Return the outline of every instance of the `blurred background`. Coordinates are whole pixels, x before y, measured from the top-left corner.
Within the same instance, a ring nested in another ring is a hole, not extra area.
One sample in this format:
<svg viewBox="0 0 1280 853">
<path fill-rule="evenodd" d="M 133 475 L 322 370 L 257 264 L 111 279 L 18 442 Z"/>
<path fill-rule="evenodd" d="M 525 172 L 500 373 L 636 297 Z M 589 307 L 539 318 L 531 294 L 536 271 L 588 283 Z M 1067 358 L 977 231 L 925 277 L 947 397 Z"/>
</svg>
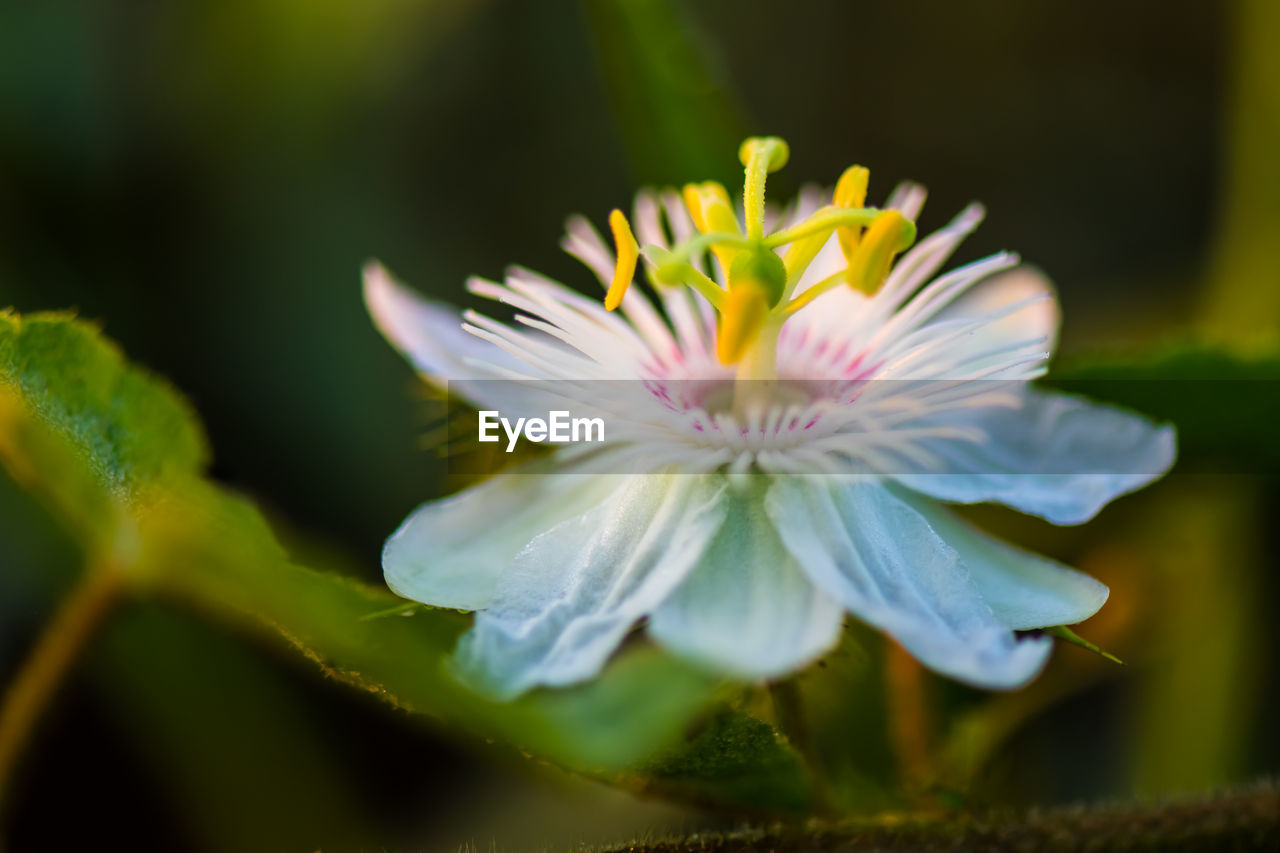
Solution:
<svg viewBox="0 0 1280 853">
<path fill-rule="evenodd" d="M 1198 336 L 1258 349 L 1273 340 L 1280 321 L 1280 52 L 1280 6 L 1263 0 L 1216 3 L 991 0 L 985 3 L 613 0 L 537 4 L 498 0 L 189 0 L 183 3 L 52 0 L 0 9 L 0 302 L 25 312 L 72 307 L 189 395 L 211 433 L 217 478 L 252 496 L 320 562 L 378 582 L 380 543 L 415 505 L 442 492 L 441 461 L 421 447 L 428 417 L 410 370 L 375 333 L 360 304 L 359 267 L 373 256 L 428 295 L 464 303 L 463 279 L 522 263 L 594 292 L 594 280 L 556 247 L 565 216 L 581 211 L 599 224 L 640 185 L 711 177 L 738 183 L 737 143 L 748 133 L 780 134 L 791 143 L 792 161 L 769 185 L 775 200 L 809 181 L 828 183 L 854 161 L 871 167 L 873 199 L 908 177 L 930 187 L 922 228 L 930 231 L 975 197 L 990 215 L 957 260 L 1014 248 L 1058 282 L 1065 311 L 1064 357 Z M 712 819 L 575 781 L 494 745 L 457 739 L 325 680 L 306 662 L 178 610 L 143 604 L 127 607 L 100 638 L 44 722 L 23 767 L 7 830 L 13 850 L 68 849 L 122 837 L 138 848 L 233 850 L 371 846 L 450 849 L 467 842 L 519 850 L 718 824 Z M 1278 642 L 1266 616 L 1277 600 L 1274 483 L 1261 477 L 1177 475 L 1080 529 L 1059 529 L 994 510 L 974 515 L 989 528 L 1093 572 L 1113 587 L 1111 604 L 1081 632 L 1128 660 L 1128 669 L 1104 669 L 1079 649 L 1064 648 L 1035 689 L 1001 698 L 1008 742 L 976 783 L 991 802 L 1041 803 L 1191 790 L 1280 770 Z M 6 480 L 0 486 L 0 677 L 12 672 L 78 568 L 76 553 L 46 515 Z"/>
</svg>

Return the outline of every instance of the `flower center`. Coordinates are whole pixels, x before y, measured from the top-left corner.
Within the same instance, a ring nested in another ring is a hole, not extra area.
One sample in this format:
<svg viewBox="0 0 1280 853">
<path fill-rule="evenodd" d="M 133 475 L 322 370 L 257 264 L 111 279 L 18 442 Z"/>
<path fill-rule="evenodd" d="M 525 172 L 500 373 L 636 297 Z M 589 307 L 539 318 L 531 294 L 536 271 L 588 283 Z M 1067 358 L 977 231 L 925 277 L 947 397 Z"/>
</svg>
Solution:
<svg viewBox="0 0 1280 853">
<path fill-rule="evenodd" d="M 822 293 L 844 284 L 869 295 L 878 291 L 890 271 L 894 257 L 915 242 L 916 226 L 898 211 L 865 207 L 869 170 L 855 165 L 846 170 L 837 182 L 832 201 L 802 221 L 769 234 L 765 234 L 765 187 L 767 175 L 785 166 L 789 153 L 786 142 L 776 137 L 746 139 L 738 153 L 745 170 L 741 223 L 725 188 L 716 182 L 686 185 L 682 195 L 698 233 L 668 249 L 652 245 L 639 247 L 623 212 L 614 209 L 608 220 L 618 252 L 614 276 L 605 298 L 605 307 L 612 311 L 622 303 L 643 255 L 649 280 L 655 288 L 686 286 L 701 294 L 717 313 L 716 355 L 723 364 L 737 366 L 734 408 L 744 407 L 747 397 L 766 384 L 755 380 L 775 380 L 778 338 L 787 319 Z M 802 276 L 834 233 L 845 258 L 845 268 L 797 293 Z M 706 253 L 713 255 L 715 279 L 701 271 Z"/>
</svg>

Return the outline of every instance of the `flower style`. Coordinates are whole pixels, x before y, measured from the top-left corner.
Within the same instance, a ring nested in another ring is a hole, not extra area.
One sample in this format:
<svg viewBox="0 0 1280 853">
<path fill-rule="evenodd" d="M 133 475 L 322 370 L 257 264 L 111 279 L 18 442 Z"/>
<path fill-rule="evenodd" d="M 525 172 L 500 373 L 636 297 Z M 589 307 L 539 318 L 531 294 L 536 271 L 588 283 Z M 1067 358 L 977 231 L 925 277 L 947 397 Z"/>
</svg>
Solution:
<svg viewBox="0 0 1280 853">
<path fill-rule="evenodd" d="M 638 194 L 631 222 L 617 209 L 608 218 L 616 251 L 580 216 L 570 219 L 563 247 L 590 267 L 607 291 L 602 304 L 523 268 L 511 269 L 503 283 L 471 279 L 471 292 L 515 307 L 518 326 L 427 301 L 399 285 L 376 263 L 365 269 L 365 300 L 378 327 L 423 375 L 483 409 L 532 410 L 550 385 L 581 406 L 609 412 L 621 433 L 602 448 L 568 447 L 414 512 L 385 545 L 383 564 L 388 585 L 403 596 L 435 606 L 478 611 L 455 653 L 456 672 L 476 688 L 498 698 L 590 679 L 637 625 L 669 651 L 737 678 L 770 679 L 793 673 L 834 647 L 847 613 L 885 632 L 931 669 L 975 686 L 1009 690 L 1035 677 L 1051 651 L 1051 639 L 1016 631 L 1081 622 L 1102 607 L 1109 590 L 1085 574 L 994 540 L 956 517 L 943 503 L 999 502 L 1058 524 L 1082 524 L 1111 500 L 1161 476 L 1174 461 L 1174 432 L 1119 410 L 1028 385 L 1043 372 L 1055 342 L 1059 315 L 1050 285 L 1011 254 L 1000 253 L 932 278 L 984 215 L 976 203 L 917 244 L 915 224 L 926 194 L 917 184 L 901 185 L 882 208 L 865 207 L 868 171 L 855 165 L 840 177 L 829 205 L 811 188 L 781 213 L 764 205 L 765 177 L 788 160 L 785 142 L 747 139 L 739 153 L 746 172 L 741 216 L 719 183 Z M 623 405 L 589 381 L 619 379 L 647 391 Z M 641 258 L 658 305 L 632 283 Z"/>
</svg>

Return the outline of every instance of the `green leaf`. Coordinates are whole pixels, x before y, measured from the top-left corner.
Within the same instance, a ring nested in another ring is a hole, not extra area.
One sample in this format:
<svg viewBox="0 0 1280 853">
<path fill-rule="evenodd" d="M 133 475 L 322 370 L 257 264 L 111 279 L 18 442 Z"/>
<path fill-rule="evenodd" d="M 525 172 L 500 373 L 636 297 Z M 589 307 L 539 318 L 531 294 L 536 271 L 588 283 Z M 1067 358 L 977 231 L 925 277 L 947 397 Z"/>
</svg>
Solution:
<svg viewBox="0 0 1280 853">
<path fill-rule="evenodd" d="M 130 606 L 108 626 L 94 650 L 92 671 L 101 701 L 135 745 L 173 809 L 206 850 L 317 849 L 320 845 L 357 847 L 360 839 L 373 837 L 374 821 L 362 811 L 356 783 L 325 742 L 338 734 L 309 708 L 308 698 L 281 681 L 281 667 L 257 655 L 250 645 L 156 606 Z"/>
<path fill-rule="evenodd" d="M 481 736 L 501 738 L 559 764 L 600 776 L 616 774 L 676 740 L 687 725 L 712 703 L 716 680 L 651 648 L 639 647 L 619 656 L 600 678 L 574 689 L 537 691 L 514 703 L 490 703 L 463 688 L 444 672 L 443 663 L 468 620 L 457 612 L 420 608 L 407 617 L 369 618 L 404 604 L 383 589 L 294 564 L 253 504 L 202 477 L 208 455 L 202 432 L 189 406 L 168 386 L 128 363 L 92 326 L 58 313 L 21 318 L 8 313 L 0 318 L 0 459 L 20 483 L 41 497 L 83 544 L 91 562 L 108 560 L 125 572 L 134 591 L 186 601 L 217 616 L 287 641 L 330 675 L 410 711 L 449 720 Z"/>
<path fill-rule="evenodd" d="M 694 731 L 676 748 L 646 764 L 636 786 L 639 790 L 684 800 L 755 813 L 804 814 L 813 807 L 813 792 L 802 760 L 789 743 L 768 724 L 742 711 L 723 707 Z"/>
<path fill-rule="evenodd" d="M 149 486 L 203 471 L 209 456 L 206 437 L 192 409 L 180 395 L 160 379 L 127 363 L 118 348 L 103 338 L 96 328 L 67 314 L 51 313 L 22 317 L 10 312 L 0 315 L 0 374 L 39 420 L 70 441 L 106 490 L 132 503 L 143 500 Z"/>
<path fill-rule="evenodd" d="M 443 663 L 469 620 L 458 612 L 425 608 L 413 609 L 408 616 L 367 619 L 397 605 L 397 599 L 383 590 L 290 563 L 250 505 L 243 501 L 214 493 L 203 508 L 189 504 L 174 508 L 183 517 L 201 514 L 207 523 L 194 531 L 181 522 L 164 527 L 164 545 L 156 552 L 189 568 L 185 573 L 153 573 L 168 592 L 231 614 L 250 616 L 253 624 L 276 632 L 335 678 L 410 711 L 448 719 L 484 736 L 500 737 L 528 751 L 579 770 L 604 773 L 626 767 L 678 736 L 683 726 L 709 702 L 715 683 L 704 675 L 650 648 L 639 648 L 621 656 L 599 679 L 573 689 L 537 691 L 513 703 L 489 703 L 461 686 L 446 673 Z"/>
<path fill-rule="evenodd" d="M 1251 473 L 1272 474 L 1280 472 L 1280 433 L 1273 426 L 1280 421 L 1280 354 L 1273 350 L 1239 354 L 1207 344 L 1186 343 L 1140 354 L 1101 354 L 1074 360 L 1053 369 L 1045 385 L 1128 407 L 1158 420 L 1173 422 L 1178 429 L 1179 469 L 1227 473 Z"/>
<path fill-rule="evenodd" d="M 1236 351 L 1216 344 L 1194 341 L 1170 342 L 1150 350 L 1100 352 L 1074 357 L 1054 367 L 1050 380 L 1082 381 L 1121 380 L 1165 381 L 1169 380 L 1274 381 L 1280 378 L 1280 353 L 1271 348 Z"/>
</svg>

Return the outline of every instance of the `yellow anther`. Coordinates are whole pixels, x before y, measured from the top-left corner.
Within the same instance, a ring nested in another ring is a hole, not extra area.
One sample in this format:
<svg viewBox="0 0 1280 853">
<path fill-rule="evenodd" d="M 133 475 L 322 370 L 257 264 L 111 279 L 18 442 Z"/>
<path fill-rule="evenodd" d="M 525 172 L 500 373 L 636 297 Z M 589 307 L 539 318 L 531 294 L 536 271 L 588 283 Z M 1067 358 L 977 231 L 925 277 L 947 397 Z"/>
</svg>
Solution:
<svg viewBox="0 0 1280 853">
<path fill-rule="evenodd" d="M 740 228 L 734 212 L 732 203 L 725 188 L 717 182 L 706 182 L 701 184 L 689 184 L 684 187 L 683 197 L 696 227 L 701 232 L 740 233 Z"/>
<path fill-rule="evenodd" d="M 834 205 L 841 208 L 860 208 L 864 206 L 869 178 L 869 170 L 864 167 L 854 165 L 848 168 L 841 176 L 836 185 L 833 200 Z"/>
<path fill-rule="evenodd" d="M 836 207 L 847 209 L 864 208 L 870 171 L 860 166 L 852 166 L 841 175 L 834 192 L 833 202 Z M 838 240 L 847 263 L 851 263 L 858 243 L 861 229 L 857 227 L 843 226 L 837 229 Z"/>
<path fill-rule="evenodd" d="M 752 239 L 763 238 L 766 175 L 782 168 L 789 158 L 789 149 L 785 141 L 776 137 L 753 137 L 744 141 L 739 150 L 739 158 L 745 168 L 744 195 L 744 204 L 747 236 Z"/>
<path fill-rule="evenodd" d="M 877 215 L 854 250 L 847 271 L 847 281 L 854 288 L 870 296 L 877 292 L 888 274 L 894 257 L 909 245 L 914 235 L 914 226 L 897 210 L 884 210 Z"/>
<path fill-rule="evenodd" d="M 728 365 L 738 362 L 751 344 L 755 341 L 767 317 L 769 310 L 767 295 L 762 287 L 752 280 L 748 279 L 731 286 L 726 296 L 720 319 L 716 345 L 716 354 L 721 363 Z"/>
<path fill-rule="evenodd" d="M 702 199 L 700 194 L 698 185 L 690 183 L 684 186 L 682 193 L 682 197 L 697 230 L 702 233 L 707 233 L 708 229 L 703 211 Z"/>
<path fill-rule="evenodd" d="M 606 294 L 604 303 L 606 310 L 613 311 L 620 305 L 634 277 L 638 258 L 638 245 L 627 219 L 620 210 L 614 209 L 609 216 L 609 222 L 616 248 L 617 257 L 614 276 Z"/>
<path fill-rule="evenodd" d="M 717 233 L 740 234 L 741 230 L 727 192 L 721 184 L 714 182 L 707 183 L 686 185 L 683 190 L 683 198 L 697 229 L 702 233 Z M 713 245 L 712 250 L 720 264 L 726 278 L 736 252 L 733 248 L 721 245 Z"/>
</svg>

